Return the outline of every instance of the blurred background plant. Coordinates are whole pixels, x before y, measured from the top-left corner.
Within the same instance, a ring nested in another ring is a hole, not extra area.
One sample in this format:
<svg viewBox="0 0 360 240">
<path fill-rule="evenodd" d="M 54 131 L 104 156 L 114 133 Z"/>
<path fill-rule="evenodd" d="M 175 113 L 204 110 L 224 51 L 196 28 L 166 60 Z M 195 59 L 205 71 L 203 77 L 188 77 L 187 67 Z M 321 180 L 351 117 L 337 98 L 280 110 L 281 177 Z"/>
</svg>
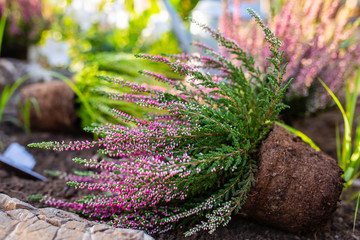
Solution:
<svg viewBox="0 0 360 240">
<path fill-rule="evenodd" d="M 109 108 L 116 108 L 139 118 L 143 117 L 143 113 L 152 110 L 145 110 L 131 103 L 121 103 L 102 98 L 93 92 L 94 89 L 109 89 L 115 87 L 99 79 L 96 75 L 116 76 L 132 82 L 160 85 L 158 83 L 141 76 L 137 71 L 144 66 L 153 72 L 163 72 L 168 78 L 178 78 L 180 77 L 159 64 L 149 63 L 133 57 L 134 53 L 143 52 L 157 54 L 164 52 L 177 53 L 181 51 L 178 41 L 172 31 L 169 13 L 162 4 L 162 1 L 152 0 L 96 0 L 88 1 L 80 0 L 64 1 L 48 1 L 52 8 L 54 17 L 51 27 L 43 33 L 41 43 L 43 44 L 39 51 L 41 61 L 46 62 L 45 65 L 66 67 L 76 73 L 73 77 L 75 84 L 85 98 L 77 100 L 78 104 L 78 114 L 82 127 L 88 126 L 92 123 L 117 122 L 111 115 Z M 171 3 L 183 19 L 187 17 L 195 6 L 198 0 L 172 0 Z M 119 88 L 120 92 L 125 90 Z"/>
<path fill-rule="evenodd" d="M 337 157 L 339 165 L 341 166 L 344 172 L 345 188 L 350 187 L 355 179 L 357 179 L 360 175 L 359 169 L 360 163 L 360 118 L 358 118 L 358 124 L 354 126 L 354 120 L 356 120 L 355 114 L 355 110 L 358 97 L 359 93 L 360 79 L 360 67 L 351 93 L 349 84 L 346 85 L 346 104 L 344 108 L 340 101 L 324 82 L 320 80 L 320 82 L 329 94 L 334 101 L 341 112 L 343 118 L 344 124 L 344 129 L 342 129 L 343 136 L 340 136 L 340 131 L 338 126 L 336 127 L 337 145 Z M 355 133 L 355 136 L 353 137 L 352 133 Z"/>
<path fill-rule="evenodd" d="M 41 41 L 40 56 L 43 56 L 50 66 L 69 66 L 70 70 L 77 71 L 82 68 L 89 54 L 104 52 L 113 52 L 136 53 L 143 52 L 157 54 L 162 52 L 179 53 L 180 51 L 177 40 L 172 31 L 170 21 L 170 17 L 164 6 L 162 1 L 154 0 L 93 0 L 89 1 L 81 0 L 62 0 L 54 1 L 48 0 L 49 5 L 51 6 L 54 17 L 51 27 L 43 33 Z M 171 0 L 172 5 L 177 9 L 180 16 L 184 18 L 188 16 L 193 8 L 199 0 L 188 0 L 184 1 L 176 0 Z"/>
<path fill-rule="evenodd" d="M 41 117 L 41 111 L 37 101 L 35 98 L 28 98 L 24 104 L 20 104 L 19 102 L 19 107 L 18 107 L 21 120 L 21 125 L 27 134 L 30 134 L 31 132 L 31 121 L 30 123 L 31 115 L 30 117 L 31 111 L 31 107 L 33 107 L 38 117 Z"/>
<path fill-rule="evenodd" d="M 30 121 L 28 115 L 30 114 L 30 105 L 32 101 L 35 107 L 36 101 L 30 98 L 28 103 L 29 107 L 24 107 L 21 112 L 23 115 L 23 119 L 24 125 L 16 118 L 10 117 L 12 116 L 7 116 L 3 117 L 6 105 L 8 104 L 9 100 L 20 86 L 29 76 L 24 76 L 16 81 L 14 84 L 8 84 L 4 86 L 1 90 L 0 101 L 0 123 L 3 121 L 9 121 L 17 125 L 22 126 L 27 133 L 30 133 Z M 14 19 L 13 19 L 13 13 L 8 14 L 11 9 L 5 8 L 7 2 L 0 1 L 0 10 L 1 14 L 0 23 L 0 56 L 2 56 L 2 51 L 3 41 L 5 33 L 7 18 L 10 17 L 9 21 L 13 24 Z M 3 151 L 3 144 L 0 138 L 0 150 Z M 5 53 L 7 54 L 8 52 L 6 49 Z"/>
<path fill-rule="evenodd" d="M 154 113 L 154 109 L 140 107 L 139 105 L 129 102 L 113 100 L 94 93 L 94 90 L 111 91 L 115 90 L 122 93 L 131 91 L 118 85 L 104 81 L 98 77 L 99 75 L 115 77 L 134 83 L 153 86 L 153 88 L 162 89 L 166 90 L 167 84 L 156 81 L 145 77 L 139 74 L 139 69 L 143 68 L 152 72 L 160 72 L 166 77 L 170 79 L 181 79 L 181 76 L 171 71 L 167 66 L 136 58 L 132 54 L 122 53 L 104 53 L 94 54 L 87 59 L 86 66 L 74 76 L 75 83 L 86 99 L 91 109 L 96 109 L 93 113 L 92 117 L 85 105 L 80 103 L 78 110 L 78 115 L 80 119 L 82 128 L 89 126 L 93 123 L 102 123 L 111 122 L 124 125 L 131 125 L 111 116 L 114 114 L 109 111 L 109 108 L 121 109 L 124 112 L 138 118 L 144 118 L 144 113 Z"/>
<path fill-rule="evenodd" d="M 146 80 L 136 71 L 144 66 L 155 72 L 163 72 L 168 78 L 177 78 L 180 77 L 160 65 L 146 63 L 142 60 L 136 59 L 131 54 L 142 52 L 157 54 L 164 52 L 171 53 L 179 53 L 181 49 L 178 40 L 175 36 L 171 24 L 171 17 L 164 3 L 169 1 L 181 18 L 185 19 L 196 5 L 199 0 L 169 0 L 165 1 L 153 0 L 35 0 L 24 0 L 8 1 L 0 0 L 3 18 L 6 23 L 4 38 L 4 49 L 9 50 L 10 38 L 14 35 L 18 40 L 29 39 L 23 48 L 15 47 L 15 49 L 20 50 L 20 59 L 26 59 L 31 62 L 39 62 L 42 66 L 57 71 L 61 75 L 49 74 L 54 78 L 58 78 L 67 82 L 77 95 L 78 112 L 83 128 L 93 122 L 103 122 L 108 120 L 109 114 L 107 106 L 118 108 L 137 117 L 141 117 L 144 110 L 130 104 L 105 102 L 94 94 L 93 89 L 109 89 L 109 85 L 98 79 L 97 74 L 115 76 L 139 83 Z M 18 109 L 21 116 L 24 109 L 24 106 Z M 154 84 L 152 80 L 146 79 L 147 84 Z M 27 35 L 21 38 L 18 32 Z M 28 103 L 28 108 L 32 105 Z M 34 31 L 30 34 L 29 30 Z"/>
<path fill-rule="evenodd" d="M 27 59 L 27 50 L 30 45 L 38 42 L 41 37 L 41 34 L 43 30 L 49 27 L 51 15 L 44 5 L 44 1 L 38 0 L 0 0 L 0 16 L 6 15 L 5 33 L 3 38 L 2 51 L 1 50 L 2 57 L 13 57 L 23 59 Z"/>
<path fill-rule="evenodd" d="M 18 109 L 21 120 L 15 117 L 10 115 L 4 115 L 5 108 L 11 98 L 19 87 L 27 80 L 32 76 L 30 75 L 26 75 L 18 79 L 13 85 L 6 85 L 2 91 L 0 97 L 0 123 L 3 121 L 11 122 L 21 128 L 23 128 L 26 133 L 29 134 L 31 133 L 30 120 L 30 114 L 31 110 L 29 109 L 33 106 L 37 115 L 40 116 L 41 112 L 38 106 L 36 99 L 31 98 L 27 100 L 24 104 L 19 104 Z M 0 138 L 0 149 L 2 149 L 2 144 Z"/>
<path fill-rule="evenodd" d="M 355 110 L 359 94 L 360 78 L 360 67 L 359 67 L 352 91 L 348 82 L 346 85 L 346 104 L 344 108 L 340 101 L 324 82 L 320 80 L 320 82 L 332 98 L 341 112 L 343 119 L 344 127 L 341 132 L 344 133 L 340 137 L 340 130 L 338 125 L 336 125 L 336 136 L 337 154 L 337 158 L 339 165 L 343 170 L 345 183 L 344 189 L 346 190 L 350 188 L 360 175 L 359 169 L 360 163 L 360 119 L 358 115 L 357 125 L 354 124 L 355 116 Z M 353 230 L 355 230 L 356 221 L 360 198 L 360 191 L 356 191 L 350 195 L 349 200 L 357 199 L 357 201 L 353 224 Z"/>
<path fill-rule="evenodd" d="M 3 116 L 5 109 L 6 106 L 9 100 L 12 96 L 14 93 L 19 87 L 27 78 L 27 76 L 23 77 L 25 78 L 20 79 L 12 85 L 6 85 L 2 91 L 1 93 L 0 102 L 0 122 L 2 121 L 4 116 Z"/>
<path fill-rule="evenodd" d="M 294 78 L 294 82 L 287 93 L 286 102 L 292 107 L 285 113 L 285 120 L 290 123 L 293 118 L 302 117 L 333 105 L 333 102 L 319 82 L 314 80 L 320 77 L 335 94 L 340 94 L 345 85 L 347 79 L 351 78 L 356 67 L 360 62 L 359 21 L 354 18 L 354 11 L 357 1 L 325 0 L 289 0 L 287 1 L 275 1 L 271 9 L 274 15 L 269 17 L 269 23 L 270 27 L 284 44 L 285 52 L 285 58 L 288 63 L 286 79 Z M 240 6 L 245 1 L 235 0 L 223 0 L 224 13 L 220 23 L 220 27 L 224 33 L 238 42 L 242 48 L 247 49 L 258 59 L 269 56 L 270 52 L 260 47 L 265 43 L 252 23 L 241 22 Z M 263 60 L 258 66 L 265 70 L 268 66 Z"/>
</svg>

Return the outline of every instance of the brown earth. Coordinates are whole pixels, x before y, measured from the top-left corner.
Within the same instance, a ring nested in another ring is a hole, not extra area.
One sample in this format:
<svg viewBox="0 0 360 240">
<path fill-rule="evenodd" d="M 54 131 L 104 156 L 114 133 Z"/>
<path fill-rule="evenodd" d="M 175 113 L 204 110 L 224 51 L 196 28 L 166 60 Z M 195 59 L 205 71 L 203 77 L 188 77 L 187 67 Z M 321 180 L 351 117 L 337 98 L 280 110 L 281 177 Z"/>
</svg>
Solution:
<svg viewBox="0 0 360 240">
<path fill-rule="evenodd" d="M 353 232 L 352 228 L 356 202 L 354 200 L 349 202 L 344 201 L 338 203 L 338 207 L 328 223 L 314 233 L 304 233 L 300 235 L 293 234 L 262 225 L 246 219 L 237 216 L 233 218 L 227 226 L 220 228 L 211 235 L 204 231 L 186 239 L 255 239 L 259 240 L 272 239 L 276 240 L 285 239 L 360 239 L 360 221 L 358 217 L 357 223 L 358 227 Z M 48 181 L 44 182 L 25 179 L 14 173 L 0 168 L 0 192 L 19 199 L 23 201 L 28 202 L 37 207 L 43 207 L 43 204 L 34 200 L 28 200 L 28 196 L 34 194 L 48 194 L 60 199 L 73 200 L 87 193 L 82 190 L 79 191 L 65 185 L 65 181 L 54 177 L 48 176 Z M 80 169 L 82 167 L 71 161 L 74 156 L 89 157 L 93 156 L 96 152 L 55 152 L 41 149 L 31 148 L 26 149 L 33 154 L 38 163 L 33 170 L 43 175 L 45 170 L 59 170 L 65 172 L 70 173 L 75 169 Z M 8 124 L 2 124 L 0 127 L 0 139 L 2 143 L 2 147 L 1 152 L 3 152 L 10 143 L 16 141 L 25 146 L 30 143 L 43 141 L 56 140 L 69 140 L 90 139 L 92 137 L 79 132 L 69 134 L 49 132 L 34 132 L 30 135 L 27 135 L 20 130 Z M 325 138 L 321 139 L 321 134 L 327 136 L 329 135 L 323 134 L 325 126 L 321 128 L 322 133 L 316 132 L 316 127 L 307 132 L 303 130 L 317 123 L 323 125 L 330 121 L 326 115 L 326 122 L 321 116 L 311 120 L 311 125 L 303 126 L 301 130 L 307 133 L 311 137 L 316 136 L 316 142 L 320 147 L 329 145 L 329 138 Z M 183 234 L 186 229 L 179 229 L 154 237 L 157 239 L 184 239 Z M 334 133 L 334 128 L 328 128 L 328 131 Z M 359 190 L 354 188 L 352 191 Z"/>
</svg>

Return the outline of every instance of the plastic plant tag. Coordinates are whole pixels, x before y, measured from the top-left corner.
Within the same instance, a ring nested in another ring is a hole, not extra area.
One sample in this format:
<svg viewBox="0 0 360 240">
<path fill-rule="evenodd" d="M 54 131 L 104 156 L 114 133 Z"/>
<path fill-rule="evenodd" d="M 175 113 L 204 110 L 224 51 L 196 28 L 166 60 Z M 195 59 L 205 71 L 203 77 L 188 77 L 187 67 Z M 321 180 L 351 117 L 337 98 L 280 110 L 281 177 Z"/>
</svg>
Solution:
<svg viewBox="0 0 360 240">
<path fill-rule="evenodd" d="M 10 160 L 17 165 L 20 165 L 31 170 L 33 169 L 36 163 L 36 162 L 32 155 L 26 151 L 25 147 L 24 147 L 17 143 L 11 143 L 4 153 L 4 157 Z"/>
</svg>

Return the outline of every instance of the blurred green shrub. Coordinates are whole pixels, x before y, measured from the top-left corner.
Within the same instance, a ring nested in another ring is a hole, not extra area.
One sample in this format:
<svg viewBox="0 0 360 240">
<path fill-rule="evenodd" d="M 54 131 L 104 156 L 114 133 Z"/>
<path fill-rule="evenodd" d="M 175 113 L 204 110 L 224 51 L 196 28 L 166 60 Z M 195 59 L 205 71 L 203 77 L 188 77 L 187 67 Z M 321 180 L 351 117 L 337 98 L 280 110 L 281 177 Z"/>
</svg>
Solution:
<svg viewBox="0 0 360 240">
<path fill-rule="evenodd" d="M 195 7 L 199 1 L 200 0 L 170 0 L 171 3 L 178 12 L 181 17 L 185 20 L 190 14 L 191 12 Z"/>
<path fill-rule="evenodd" d="M 108 109 L 115 108 L 127 113 L 137 118 L 144 118 L 143 113 L 150 113 L 155 111 L 150 108 L 143 108 L 136 104 L 122 101 L 118 101 L 105 98 L 101 95 L 95 93 L 94 90 L 100 90 L 107 91 L 116 90 L 122 92 L 129 92 L 130 90 L 107 82 L 96 77 L 100 75 L 115 77 L 139 84 L 151 85 L 155 88 L 167 88 L 166 84 L 147 78 L 138 73 L 139 69 L 143 69 L 155 72 L 163 72 L 165 77 L 173 79 L 180 79 L 180 76 L 170 71 L 168 66 L 135 58 L 132 54 L 120 53 L 100 53 L 89 56 L 84 68 L 74 76 L 76 87 L 82 92 L 94 114 L 94 120 L 89 113 L 88 108 L 79 102 L 78 112 L 81 122 L 82 127 L 90 126 L 93 123 L 104 123 L 108 122 L 125 124 L 123 122 L 112 117 L 112 113 Z"/>
<path fill-rule="evenodd" d="M 45 31 L 42 38 L 43 45 L 48 39 L 65 42 L 70 46 L 69 53 L 72 62 L 70 68 L 76 71 L 81 69 L 89 53 L 108 52 L 116 52 L 137 53 L 144 52 L 152 54 L 156 54 L 164 52 L 169 53 L 180 53 L 177 40 L 171 31 L 170 26 L 158 23 L 167 18 L 167 13 L 165 10 L 161 11 L 160 5 L 161 1 L 151 0 L 136 0 L 116 1 L 100 0 L 90 6 L 87 4 L 79 8 L 79 4 L 85 4 L 80 0 L 58 0 L 56 4 L 52 3 L 52 11 L 54 16 L 54 20 L 49 30 Z M 171 0 L 171 2 L 183 18 L 187 17 L 195 6 L 198 0 L 187 0 L 183 1 L 175 0 Z M 146 28 L 148 35 L 143 35 Z"/>
</svg>

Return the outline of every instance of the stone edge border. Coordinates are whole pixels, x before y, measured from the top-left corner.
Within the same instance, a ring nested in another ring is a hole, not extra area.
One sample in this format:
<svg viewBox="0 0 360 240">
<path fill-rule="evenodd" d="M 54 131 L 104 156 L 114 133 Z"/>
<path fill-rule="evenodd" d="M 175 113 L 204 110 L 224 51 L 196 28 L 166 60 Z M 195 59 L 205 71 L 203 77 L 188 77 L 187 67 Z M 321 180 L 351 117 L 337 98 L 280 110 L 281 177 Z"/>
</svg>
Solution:
<svg viewBox="0 0 360 240">
<path fill-rule="evenodd" d="M 54 208 L 36 208 L 29 204 L 21 201 L 15 198 L 12 198 L 5 194 L 0 194 L 0 239 L 15 239 L 42 240 L 79 239 L 86 240 L 109 239 L 114 240 L 118 239 L 145 240 L 155 240 L 153 238 L 142 231 L 129 229 L 115 228 L 104 224 L 100 224 L 84 219 L 73 213 Z"/>
</svg>

